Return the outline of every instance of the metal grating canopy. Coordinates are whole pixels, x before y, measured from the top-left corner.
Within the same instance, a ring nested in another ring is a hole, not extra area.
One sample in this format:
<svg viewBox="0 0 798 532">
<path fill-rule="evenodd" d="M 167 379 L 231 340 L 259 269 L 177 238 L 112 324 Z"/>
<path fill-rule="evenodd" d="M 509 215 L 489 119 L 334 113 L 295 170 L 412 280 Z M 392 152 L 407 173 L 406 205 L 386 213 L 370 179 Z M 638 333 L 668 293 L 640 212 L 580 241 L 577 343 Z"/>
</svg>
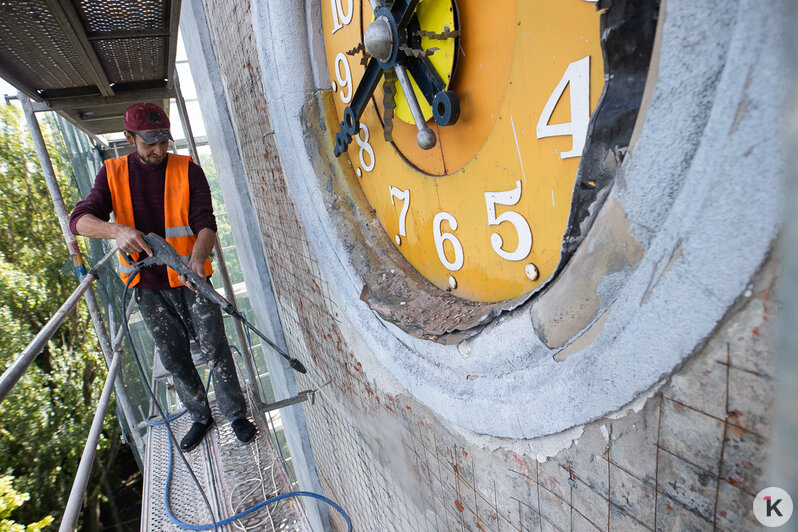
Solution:
<svg viewBox="0 0 798 532">
<path fill-rule="evenodd" d="M 173 93 L 173 79 L 180 6 L 180 0 L 0 0 L 0 76 L 36 102 L 34 111 L 57 110 L 90 135 L 122 131 L 122 113 L 128 104 L 135 101 L 152 101 L 166 108 Z"/>
</svg>

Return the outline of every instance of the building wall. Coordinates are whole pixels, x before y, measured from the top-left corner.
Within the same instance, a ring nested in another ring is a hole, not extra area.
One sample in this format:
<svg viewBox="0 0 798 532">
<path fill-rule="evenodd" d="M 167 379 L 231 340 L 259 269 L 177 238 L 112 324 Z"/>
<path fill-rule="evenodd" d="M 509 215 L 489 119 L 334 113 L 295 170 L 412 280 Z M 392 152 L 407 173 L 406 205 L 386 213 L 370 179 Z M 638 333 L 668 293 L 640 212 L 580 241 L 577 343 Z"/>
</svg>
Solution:
<svg viewBox="0 0 798 532">
<path fill-rule="evenodd" d="M 317 473 L 325 494 L 345 507 L 357 530 L 713 530 L 749 530 L 756 525 L 750 509 L 754 494 L 770 484 L 764 474 L 772 428 L 771 407 L 776 393 L 774 381 L 775 331 L 780 306 L 773 293 L 781 261 L 770 255 L 713 332 L 686 361 L 621 410 L 566 431 L 534 439 L 498 438 L 477 434 L 449 422 L 409 393 L 382 365 L 354 331 L 346 309 L 360 301 L 342 301 L 317 254 L 296 194 L 303 193 L 286 180 L 283 159 L 295 155 L 278 151 L 268 107 L 270 86 L 260 63 L 254 26 L 263 23 L 246 2 L 204 0 L 206 15 L 254 211 L 259 224 L 286 344 L 309 368 L 308 376 L 297 376 L 298 389 L 320 388 L 316 404 L 303 406 Z M 331 511 L 332 529 L 345 529 L 342 520 Z M 646 339 L 640 338 L 639 350 L 646 351 Z"/>
</svg>

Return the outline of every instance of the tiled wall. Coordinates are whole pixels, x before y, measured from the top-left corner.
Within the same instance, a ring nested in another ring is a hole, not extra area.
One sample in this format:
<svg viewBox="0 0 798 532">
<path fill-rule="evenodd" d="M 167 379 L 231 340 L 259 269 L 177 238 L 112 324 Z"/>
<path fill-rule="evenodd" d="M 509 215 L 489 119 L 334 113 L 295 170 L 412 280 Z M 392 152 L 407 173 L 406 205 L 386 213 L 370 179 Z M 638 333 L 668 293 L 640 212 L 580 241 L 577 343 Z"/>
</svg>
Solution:
<svg viewBox="0 0 798 532">
<path fill-rule="evenodd" d="M 770 291 L 776 275 L 773 260 L 701 350 L 671 376 L 665 375 L 661 386 L 636 403 L 637 412 L 630 410 L 571 431 L 575 439 L 549 459 L 539 455 L 547 442 L 494 439 L 461 433 L 408 395 L 391 396 L 379 389 L 354 355 L 337 320 L 341 315 L 311 248 L 283 176 L 268 117 L 247 2 L 204 0 L 217 58 L 252 197 L 264 239 L 284 331 L 290 350 L 310 362 L 313 381 L 299 379 L 300 389 L 327 383 L 314 406 L 304 406 L 318 473 L 327 495 L 340 503 L 351 515 L 356 530 L 749 530 L 755 526 L 751 512 L 752 495 L 767 485 L 762 479 L 771 428 L 770 407 L 773 399 L 774 305 Z M 332 512 L 334 529 L 344 530 L 343 521 Z"/>
</svg>

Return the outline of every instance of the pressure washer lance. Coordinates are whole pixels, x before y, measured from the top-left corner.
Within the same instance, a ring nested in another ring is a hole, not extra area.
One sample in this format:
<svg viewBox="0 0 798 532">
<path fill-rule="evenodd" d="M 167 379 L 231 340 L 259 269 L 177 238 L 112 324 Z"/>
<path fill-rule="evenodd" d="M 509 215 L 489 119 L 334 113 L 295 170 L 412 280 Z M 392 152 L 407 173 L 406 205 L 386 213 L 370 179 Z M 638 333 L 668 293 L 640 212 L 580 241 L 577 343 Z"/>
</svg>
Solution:
<svg viewBox="0 0 798 532">
<path fill-rule="evenodd" d="M 297 359 L 290 356 L 250 323 L 243 314 L 239 311 L 225 298 L 215 291 L 211 285 L 202 279 L 184 263 L 174 248 L 162 237 L 154 233 L 148 233 L 142 237 L 151 247 L 153 255 L 135 263 L 131 257 L 127 256 L 129 263 L 139 267 L 145 267 L 153 265 L 165 265 L 186 278 L 204 296 L 234 318 L 239 320 L 288 361 L 292 369 L 303 374 L 307 372 L 302 363 Z"/>
</svg>

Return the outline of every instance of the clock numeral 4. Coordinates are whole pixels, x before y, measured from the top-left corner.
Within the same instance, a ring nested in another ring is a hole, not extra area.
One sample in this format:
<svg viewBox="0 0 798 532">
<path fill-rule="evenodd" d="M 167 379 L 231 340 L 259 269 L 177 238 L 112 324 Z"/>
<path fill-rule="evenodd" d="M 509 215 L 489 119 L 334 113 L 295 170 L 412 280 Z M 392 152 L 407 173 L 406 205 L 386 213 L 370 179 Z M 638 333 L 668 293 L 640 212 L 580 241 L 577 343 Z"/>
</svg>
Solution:
<svg viewBox="0 0 798 532">
<path fill-rule="evenodd" d="M 444 211 L 436 214 L 433 220 L 433 233 L 435 246 L 440 262 L 450 271 L 456 271 L 461 269 L 464 263 L 463 247 L 455 235 L 450 232 L 442 232 L 442 225 L 443 221 L 447 221 L 452 231 L 457 230 L 458 224 L 454 216 L 449 213 Z M 444 244 L 447 240 L 452 247 L 454 252 L 454 261 L 449 261 L 444 250 Z"/>
<path fill-rule="evenodd" d="M 571 135 L 572 139 L 572 146 L 571 150 L 559 153 L 561 158 L 580 157 L 585 143 L 589 121 L 590 67 L 590 55 L 582 59 L 569 64 L 564 74 L 547 101 L 541 114 L 536 127 L 536 134 L 538 139 L 547 137 Z M 552 114 L 566 87 L 570 85 L 570 122 L 555 124 L 549 124 Z"/>
<path fill-rule="evenodd" d="M 348 8 L 347 13 L 345 16 L 342 4 L 342 0 L 330 0 L 333 20 L 333 29 L 332 34 L 350 23 L 352 19 L 354 10 L 354 5 L 353 0 L 348 0 Z"/>
<path fill-rule="evenodd" d="M 339 52 L 335 58 L 334 69 L 340 92 L 339 94 L 342 102 L 347 105 L 351 100 L 353 95 L 351 71 L 347 57 L 343 52 Z M 343 75 L 342 73 L 339 64 L 343 64 Z M 348 86 L 348 91 L 344 92 L 344 91 Z"/>
<path fill-rule="evenodd" d="M 520 213 L 513 211 L 507 211 L 496 217 L 496 205 L 512 206 L 517 204 L 521 197 L 521 181 L 517 179 L 515 188 L 507 191 L 485 192 L 485 198 L 488 221 L 488 225 L 499 225 L 503 222 L 510 222 L 514 227 L 518 236 L 518 244 L 515 250 L 510 252 L 502 249 L 503 239 L 498 233 L 492 233 L 490 239 L 493 250 L 503 259 L 513 261 L 522 261 L 529 255 L 532 245 L 532 233 L 527 221 Z"/>
<path fill-rule="evenodd" d="M 408 189 L 402 190 L 394 186 L 389 186 L 390 197 L 392 205 L 395 205 L 394 198 L 396 198 L 404 202 L 398 219 L 399 227 L 399 236 L 406 236 L 406 217 L 409 209 L 410 201 L 410 192 Z"/>
</svg>

